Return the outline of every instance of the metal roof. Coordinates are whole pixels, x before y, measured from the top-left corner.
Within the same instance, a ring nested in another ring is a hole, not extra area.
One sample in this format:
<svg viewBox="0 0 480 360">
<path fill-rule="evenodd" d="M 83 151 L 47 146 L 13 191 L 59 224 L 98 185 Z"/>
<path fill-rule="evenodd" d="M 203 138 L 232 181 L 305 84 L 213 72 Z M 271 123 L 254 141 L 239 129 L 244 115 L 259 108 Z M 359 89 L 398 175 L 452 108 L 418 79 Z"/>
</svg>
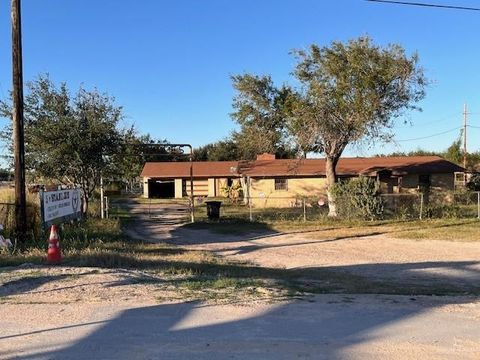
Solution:
<svg viewBox="0 0 480 360">
<path fill-rule="evenodd" d="M 232 161 L 193 162 L 193 173 L 195 178 L 222 177 L 237 177 L 241 176 L 264 177 L 297 176 L 301 177 L 310 176 L 325 176 L 325 159 L 274 159 L 270 160 Z M 336 168 L 337 175 L 344 176 L 368 175 L 373 176 L 380 171 L 390 171 L 393 175 L 451 173 L 464 171 L 463 168 L 438 156 L 415 156 L 413 157 L 398 157 L 340 158 Z M 189 178 L 190 162 L 147 162 L 141 174 L 142 177 L 161 178 Z"/>
</svg>

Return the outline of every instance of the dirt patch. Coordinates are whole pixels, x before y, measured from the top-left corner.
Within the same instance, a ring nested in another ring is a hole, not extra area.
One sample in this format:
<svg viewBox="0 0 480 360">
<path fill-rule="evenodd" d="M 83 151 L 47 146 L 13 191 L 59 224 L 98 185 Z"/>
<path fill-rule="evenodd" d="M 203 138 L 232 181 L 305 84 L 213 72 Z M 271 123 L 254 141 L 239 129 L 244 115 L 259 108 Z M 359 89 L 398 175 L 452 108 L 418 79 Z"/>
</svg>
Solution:
<svg viewBox="0 0 480 360">
<path fill-rule="evenodd" d="M 144 271 L 127 269 L 109 269 L 89 267 L 50 266 L 28 265 L 20 267 L 2 269 L 0 273 L 0 303 L 29 304 L 42 304 L 55 303 L 59 304 L 82 303 L 136 303 L 140 302 L 159 303 L 167 301 L 191 301 L 200 300 L 213 303 L 232 302 L 244 303 L 259 302 L 269 302 L 286 297 L 285 291 L 274 287 L 266 286 L 263 282 L 246 279 L 234 279 L 221 277 L 213 278 L 202 278 L 189 274 L 170 274 L 166 275 L 153 270 Z"/>
<path fill-rule="evenodd" d="M 210 251 L 233 260 L 250 261 L 260 266 L 287 269 L 307 268 L 312 269 L 323 269 L 354 274 L 372 279 L 389 280 L 404 284 L 428 285 L 440 288 L 450 285 L 466 289 L 477 289 L 480 279 L 480 243 L 447 241 L 395 239 L 383 234 L 374 235 L 336 236 L 335 231 L 324 232 L 320 231 L 306 234 L 285 234 L 245 237 L 241 239 L 222 238 L 217 235 L 212 235 L 207 243 L 192 244 L 183 246 L 190 249 Z"/>
</svg>

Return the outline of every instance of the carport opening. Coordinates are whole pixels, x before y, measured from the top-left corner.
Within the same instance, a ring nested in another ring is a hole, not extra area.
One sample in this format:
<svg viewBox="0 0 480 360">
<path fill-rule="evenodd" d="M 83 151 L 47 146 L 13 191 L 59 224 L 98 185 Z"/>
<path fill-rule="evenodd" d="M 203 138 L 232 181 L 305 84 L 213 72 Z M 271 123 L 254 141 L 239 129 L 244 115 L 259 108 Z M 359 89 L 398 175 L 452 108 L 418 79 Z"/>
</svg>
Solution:
<svg viewBox="0 0 480 360">
<path fill-rule="evenodd" d="M 158 180 L 153 179 L 149 181 L 149 198 L 175 198 L 175 186 L 174 179 Z"/>
</svg>

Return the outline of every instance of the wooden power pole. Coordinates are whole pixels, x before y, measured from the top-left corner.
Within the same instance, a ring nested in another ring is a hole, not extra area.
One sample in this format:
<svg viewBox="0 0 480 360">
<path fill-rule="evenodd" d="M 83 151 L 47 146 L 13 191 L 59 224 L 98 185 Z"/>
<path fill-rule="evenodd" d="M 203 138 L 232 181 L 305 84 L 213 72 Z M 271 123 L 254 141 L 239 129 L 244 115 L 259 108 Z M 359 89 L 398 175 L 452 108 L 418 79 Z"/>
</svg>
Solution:
<svg viewBox="0 0 480 360">
<path fill-rule="evenodd" d="M 13 80 L 13 110 L 12 114 L 13 124 L 15 176 L 15 205 L 16 235 L 18 241 L 24 242 L 26 238 L 26 198 L 25 175 L 25 157 L 24 140 L 23 89 L 22 56 L 21 12 L 21 0 L 11 0 L 12 39 L 12 58 Z"/>
<path fill-rule="evenodd" d="M 464 114 L 463 112 L 464 118 L 463 138 L 463 166 L 466 170 L 467 162 L 467 118 L 468 114 L 467 109 L 467 105 L 465 102 L 464 107 Z"/>
</svg>

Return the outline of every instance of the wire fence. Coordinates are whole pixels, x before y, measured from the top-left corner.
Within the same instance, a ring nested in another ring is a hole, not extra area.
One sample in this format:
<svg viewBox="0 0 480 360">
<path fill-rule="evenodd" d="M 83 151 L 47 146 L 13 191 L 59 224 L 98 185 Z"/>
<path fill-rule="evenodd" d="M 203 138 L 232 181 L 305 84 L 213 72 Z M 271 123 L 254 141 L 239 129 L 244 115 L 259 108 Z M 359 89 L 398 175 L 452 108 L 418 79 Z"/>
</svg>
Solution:
<svg viewBox="0 0 480 360">
<path fill-rule="evenodd" d="M 379 195 L 381 200 L 381 207 L 374 217 L 380 219 L 392 219 L 407 220 L 443 218 L 480 218 L 480 192 L 443 192 L 441 193 L 418 193 L 384 194 Z M 328 216 L 328 204 L 324 196 L 320 197 L 277 197 L 254 197 L 234 199 L 217 199 L 222 202 L 221 209 L 221 218 L 239 219 L 252 221 L 275 220 L 314 221 Z M 197 197 L 195 201 L 196 213 L 200 219 L 206 217 L 205 204 L 210 198 Z M 359 217 L 359 212 L 346 213 L 340 211 L 343 217 L 352 218 Z M 355 203 L 354 206 L 369 206 L 368 203 Z M 336 207 L 343 206 L 339 202 Z"/>
</svg>

